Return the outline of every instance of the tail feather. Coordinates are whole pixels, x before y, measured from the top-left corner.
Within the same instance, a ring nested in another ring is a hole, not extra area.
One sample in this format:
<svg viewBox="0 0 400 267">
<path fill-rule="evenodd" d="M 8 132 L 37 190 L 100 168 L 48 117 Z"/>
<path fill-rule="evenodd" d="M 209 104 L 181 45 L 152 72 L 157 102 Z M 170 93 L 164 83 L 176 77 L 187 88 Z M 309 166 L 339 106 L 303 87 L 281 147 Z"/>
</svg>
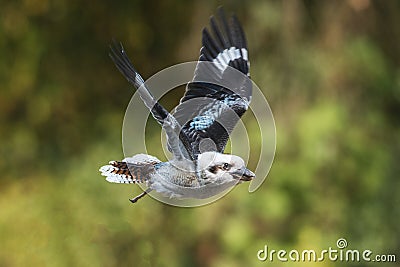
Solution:
<svg viewBox="0 0 400 267">
<path fill-rule="evenodd" d="M 143 183 L 147 181 L 152 173 L 155 171 L 155 166 L 161 162 L 157 158 L 147 155 L 143 154 L 139 154 L 129 158 L 125 158 L 123 161 L 110 161 L 108 165 L 102 166 L 99 170 L 102 176 L 105 176 L 108 182 L 119 183 Z"/>
<path fill-rule="evenodd" d="M 110 160 L 109 165 L 102 166 L 99 170 L 101 173 L 101 175 L 105 176 L 107 181 L 109 182 L 118 183 L 134 183 L 141 182 L 132 175 L 126 162 L 116 161 L 111 161 Z"/>
</svg>

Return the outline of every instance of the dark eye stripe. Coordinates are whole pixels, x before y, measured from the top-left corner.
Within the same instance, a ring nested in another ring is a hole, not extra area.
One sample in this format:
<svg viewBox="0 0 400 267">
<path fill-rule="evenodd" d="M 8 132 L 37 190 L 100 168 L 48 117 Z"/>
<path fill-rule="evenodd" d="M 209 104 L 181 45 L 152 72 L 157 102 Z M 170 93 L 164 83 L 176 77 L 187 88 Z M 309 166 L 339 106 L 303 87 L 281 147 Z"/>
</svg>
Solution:
<svg viewBox="0 0 400 267">
<path fill-rule="evenodd" d="M 217 167 L 215 166 L 213 166 L 208 169 L 211 173 L 216 174 L 217 172 Z"/>
</svg>

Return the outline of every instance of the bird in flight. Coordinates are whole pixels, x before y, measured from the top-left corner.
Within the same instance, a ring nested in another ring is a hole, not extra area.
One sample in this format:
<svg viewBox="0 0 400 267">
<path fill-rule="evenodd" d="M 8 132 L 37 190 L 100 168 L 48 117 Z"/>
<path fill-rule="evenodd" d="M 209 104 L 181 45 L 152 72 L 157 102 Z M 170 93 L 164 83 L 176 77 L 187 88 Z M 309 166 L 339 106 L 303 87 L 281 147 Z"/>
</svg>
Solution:
<svg viewBox="0 0 400 267">
<path fill-rule="evenodd" d="M 148 89 L 143 79 L 133 66 L 122 45 L 115 42 L 111 46 L 110 56 L 118 69 L 136 89 L 144 103 L 158 123 L 162 125 L 166 133 L 168 149 L 172 152 L 172 159 L 164 163 L 152 155 L 140 154 L 125 158 L 121 161 L 110 161 L 108 165 L 102 166 L 99 170 L 106 180 L 113 183 L 142 183 L 146 185 L 147 189 L 129 201 L 134 203 L 153 190 L 167 197 L 185 199 L 183 198 L 205 199 L 216 195 L 240 183 L 252 180 L 256 175 L 247 168 L 243 159 L 238 156 L 223 153 L 231 132 L 249 106 L 252 94 L 252 83 L 250 79 L 248 52 L 245 36 L 242 28 L 238 20 L 233 14 L 228 21 L 221 7 L 217 12 L 217 16 L 210 17 L 210 29 L 204 28 L 202 34 L 202 46 L 199 59 L 196 66 L 193 80 L 187 84 L 185 94 L 171 114 L 156 100 Z"/>
</svg>

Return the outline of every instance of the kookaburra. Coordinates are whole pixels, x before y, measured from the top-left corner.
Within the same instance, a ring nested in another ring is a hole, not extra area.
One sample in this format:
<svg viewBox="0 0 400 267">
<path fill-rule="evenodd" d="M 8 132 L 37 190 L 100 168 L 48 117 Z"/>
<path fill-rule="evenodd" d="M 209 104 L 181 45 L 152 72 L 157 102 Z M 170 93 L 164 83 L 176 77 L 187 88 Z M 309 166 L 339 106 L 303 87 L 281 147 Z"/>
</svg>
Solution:
<svg viewBox="0 0 400 267">
<path fill-rule="evenodd" d="M 202 45 L 193 80 L 187 84 L 186 91 L 173 113 L 168 112 L 153 96 L 148 89 L 143 79 L 133 66 L 122 45 L 115 43 L 111 46 L 110 56 L 119 70 L 136 89 L 144 103 L 149 109 L 154 118 L 162 125 L 167 135 L 168 149 L 172 152 L 173 158 L 165 163 L 155 157 L 145 154 L 139 154 L 120 161 L 111 161 L 106 165 L 100 168 L 101 175 L 105 176 L 107 181 L 115 183 L 143 183 L 148 187 L 143 193 L 129 200 L 133 203 L 151 191 L 154 190 L 169 198 L 186 198 L 203 199 L 211 197 L 244 181 L 251 181 L 256 175 L 246 167 L 244 160 L 238 156 L 223 153 L 231 132 L 240 118 L 248 108 L 252 93 L 252 83 L 250 79 L 248 52 L 245 36 L 240 23 L 234 15 L 227 21 L 222 9 L 218 9 L 218 17 L 210 17 L 210 30 L 204 28 L 202 34 Z"/>
</svg>

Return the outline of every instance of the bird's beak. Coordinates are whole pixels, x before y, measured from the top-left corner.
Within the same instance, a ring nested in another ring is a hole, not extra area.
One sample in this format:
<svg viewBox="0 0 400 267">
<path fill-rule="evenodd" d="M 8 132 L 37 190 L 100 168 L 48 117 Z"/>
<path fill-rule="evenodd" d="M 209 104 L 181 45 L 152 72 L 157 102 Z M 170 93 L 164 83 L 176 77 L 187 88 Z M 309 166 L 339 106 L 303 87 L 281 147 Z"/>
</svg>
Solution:
<svg viewBox="0 0 400 267">
<path fill-rule="evenodd" d="M 255 174 L 247 168 L 244 167 L 240 169 L 233 173 L 233 175 L 239 179 L 241 181 L 251 181 L 255 176 Z"/>
</svg>

